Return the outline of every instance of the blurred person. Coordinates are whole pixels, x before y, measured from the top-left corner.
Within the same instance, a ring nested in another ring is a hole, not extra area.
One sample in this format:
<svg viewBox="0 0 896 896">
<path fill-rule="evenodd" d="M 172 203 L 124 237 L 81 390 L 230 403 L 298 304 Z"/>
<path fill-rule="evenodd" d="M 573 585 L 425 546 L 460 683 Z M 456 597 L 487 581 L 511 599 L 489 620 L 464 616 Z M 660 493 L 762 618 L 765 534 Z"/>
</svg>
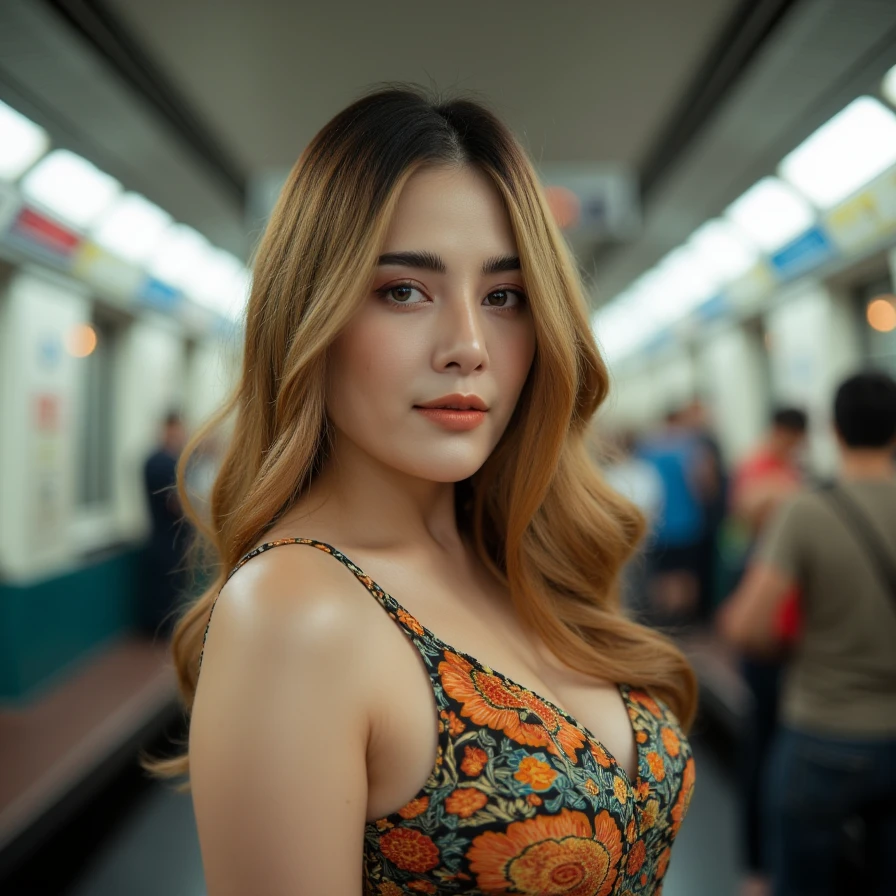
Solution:
<svg viewBox="0 0 896 896">
<path fill-rule="evenodd" d="M 556 879 L 581 879 L 581 892 L 657 894 L 694 784 L 694 760 L 684 732 L 695 711 L 695 678 L 680 652 L 664 637 L 625 618 L 618 603 L 617 578 L 642 529 L 640 513 L 599 478 L 584 447 L 589 421 L 607 393 L 608 377 L 591 332 L 580 282 L 523 149 L 488 110 L 471 101 L 432 102 L 415 90 L 390 88 L 362 98 L 323 127 L 293 169 L 258 250 L 246 323 L 243 377 L 220 419 L 234 410 L 237 424 L 213 489 L 211 539 L 222 560 L 218 580 L 181 619 L 173 653 L 192 714 L 188 756 L 155 765 L 160 774 L 189 772 L 209 896 L 255 893 L 493 892 L 520 888 L 543 892 Z"/>
<path fill-rule="evenodd" d="M 804 477 L 798 461 L 806 443 L 809 418 L 804 410 L 794 407 L 781 407 L 773 413 L 770 430 L 760 446 L 736 467 L 731 498 L 731 514 L 744 524 L 752 541 L 759 534 L 765 522 L 784 501 L 791 497 L 802 487 Z"/>
<path fill-rule="evenodd" d="M 631 431 L 627 431 L 618 436 L 616 449 L 603 468 L 604 477 L 609 485 L 636 505 L 644 516 L 647 523 L 648 539 L 655 519 L 662 508 L 663 498 L 663 482 L 656 469 L 651 463 L 637 456 L 637 435 Z M 622 583 L 624 604 L 637 619 L 647 621 L 650 615 L 647 602 L 648 582 L 646 559 L 642 546 L 626 565 Z"/>
<path fill-rule="evenodd" d="M 633 431 L 625 431 L 618 437 L 616 450 L 603 469 L 605 479 L 614 489 L 634 503 L 644 515 L 649 525 L 656 517 L 660 511 L 663 503 L 663 482 L 654 465 L 637 455 L 638 438 Z"/>
<path fill-rule="evenodd" d="M 896 441 L 896 382 L 885 373 L 862 373 L 848 379 L 837 389 L 833 416 L 840 450 L 840 477 L 833 486 L 800 494 L 778 510 L 766 530 L 743 583 L 719 617 L 723 634 L 743 650 L 761 655 L 774 651 L 779 640 L 775 618 L 794 586 L 798 586 L 802 610 L 801 634 L 786 671 L 779 728 L 763 786 L 766 806 L 766 842 L 775 896 L 820 896 L 847 891 L 873 895 L 894 893 L 893 871 L 886 860 L 896 854 L 896 521 L 896 477 L 892 458 Z M 854 877 L 839 885 L 835 874 L 847 820 L 861 818 L 865 835 L 867 881 Z"/>
<path fill-rule="evenodd" d="M 697 475 L 699 484 L 698 495 L 702 503 L 704 520 L 703 534 L 698 546 L 697 570 L 698 580 L 698 617 L 701 622 L 708 622 L 712 616 L 715 600 L 719 532 L 727 511 L 727 478 L 720 444 L 713 430 L 706 405 L 699 399 L 695 399 L 683 410 L 684 425 L 691 430 L 702 449 L 702 459 Z"/>
<path fill-rule="evenodd" d="M 780 650 L 771 655 L 741 657 L 740 671 L 752 698 L 748 708 L 743 737 L 740 741 L 739 771 L 741 816 L 747 876 L 742 896 L 759 896 L 770 891 L 770 879 L 762 848 L 763 830 L 761 811 L 762 784 L 766 775 L 768 759 L 777 727 L 780 682 L 786 651 Z M 742 527 L 746 537 L 746 546 L 739 577 L 741 581 L 762 530 L 772 514 L 803 487 L 803 475 L 797 461 L 806 441 L 808 418 L 805 411 L 796 407 L 780 407 L 773 412 L 769 431 L 759 446 L 736 467 L 731 494 L 731 517 Z M 788 600 L 792 617 L 795 596 L 792 592 Z"/>
<path fill-rule="evenodd" d="M 150 515 L 151 527 L 149 542 L 144 552 L 144 571 L 141 600 L 138 615 L 138 625 L 146 634 L 167 636 L 173 627 L 174 616 L 185 587 L 184 563 L 187 545 L 186 535 L 182 530 L 183 512 L 177 490 L 176 470 L 179 457 L 186 442 L 186 431 L 180 413 L 170 412 L 162 423 L 160 443 L 145 461 L 143 468 L 143 483 Z"/>
<path fill-rule="evenodd" d="M 647 438 L 638 446 L 638 456 L 654 466 L 663 484 L 663 499 L 649 540 L 651 612 L 657 625 L 679 625 L 695 621 L 698 607 L 700 547 L 705 528 L 703 498 L 704 480 L 707 467 L 705 449 L 689 427 L 681 410 L 676 410 L 667 414 L 664 427 Z"/>
</svg>

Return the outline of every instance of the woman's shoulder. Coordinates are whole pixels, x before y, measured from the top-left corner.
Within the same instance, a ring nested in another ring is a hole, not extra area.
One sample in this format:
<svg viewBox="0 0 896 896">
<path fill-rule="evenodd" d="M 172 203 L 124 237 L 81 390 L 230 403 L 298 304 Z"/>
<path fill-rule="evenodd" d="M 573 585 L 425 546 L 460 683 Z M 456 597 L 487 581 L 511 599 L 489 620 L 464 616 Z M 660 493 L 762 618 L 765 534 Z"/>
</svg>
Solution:
<svg viewBox="0 0 896 896">
<path fill-rule="evenodd" d="M 364 608 L 372 602 L 351 572 L 319 542 L 277 539 L 258 546 L 233 570 L 217 598 L 208 629 L 206 653 L 250 650 L 264 655 L 284 651 L 290 656 L 323 656 L 346 650 L 357 651 L 363 643 L 369 622 L 368 612 Z"/>
</svg>

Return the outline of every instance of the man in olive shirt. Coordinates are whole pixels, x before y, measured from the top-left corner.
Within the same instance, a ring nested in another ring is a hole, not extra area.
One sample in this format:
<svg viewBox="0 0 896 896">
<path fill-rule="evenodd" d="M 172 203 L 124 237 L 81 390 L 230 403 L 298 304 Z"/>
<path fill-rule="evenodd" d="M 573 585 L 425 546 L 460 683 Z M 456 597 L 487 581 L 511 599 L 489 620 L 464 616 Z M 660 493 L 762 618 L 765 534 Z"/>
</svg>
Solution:
<svg viewBox="0 0 896 896">
<path fill-rule="evenodd" d="M 896 382 L 885 373 L 853 376 L 838 389 L 833 413 L 841 451 L 840 477 L 835 487 L 801 494 L 781 509 L 770 523 L 743 583 L 719 615 L 722 634 L 744 651 L 760 655 L 776 650 L 775 620 L 782 601 L 795 585 L 801 590 L 802 634 L 789 660 L 784 682 L 781 722 L 766 783 L 767 843 L 775 896 L 820 896 L 834 892 L 834 870 L 845 820 L 858 815 L 864 818 L 869 872 L 879 877 L 870 893 L 896 893 L 896 872 L 885 859 L 896 855 L 896 580 L 896 473 L 892 462 L 896 443 Z"/>
</svg>

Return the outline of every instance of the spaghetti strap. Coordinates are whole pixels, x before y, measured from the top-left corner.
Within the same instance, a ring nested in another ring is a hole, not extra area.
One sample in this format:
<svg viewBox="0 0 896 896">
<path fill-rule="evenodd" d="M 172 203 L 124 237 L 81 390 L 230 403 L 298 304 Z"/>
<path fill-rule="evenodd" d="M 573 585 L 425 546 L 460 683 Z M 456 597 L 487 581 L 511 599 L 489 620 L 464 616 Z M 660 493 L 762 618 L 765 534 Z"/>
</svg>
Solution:
<svg viewBox="0 0 896 896">
<path fill-rule="evenodd" d="M 397 608 L 401 612 L 395 620 L 409 633 L 422 634 L 422 627 L 379 586 L 343 553 L 331 545 L 314 539 L 289 537 L 267 542 L 246 553 L 229 572 L 224 582 L 225 586 L 235 573 L 254 557 L 271 549 L 285 545 L 307 545 L 331 555 L 349 569 L 355 576 L 392 616 Z M 211 607 L 203 638 L 198 667 L 201 670 L 203 656 L 213 613 L 223 586 L 223 584 Z"/>
</svg>

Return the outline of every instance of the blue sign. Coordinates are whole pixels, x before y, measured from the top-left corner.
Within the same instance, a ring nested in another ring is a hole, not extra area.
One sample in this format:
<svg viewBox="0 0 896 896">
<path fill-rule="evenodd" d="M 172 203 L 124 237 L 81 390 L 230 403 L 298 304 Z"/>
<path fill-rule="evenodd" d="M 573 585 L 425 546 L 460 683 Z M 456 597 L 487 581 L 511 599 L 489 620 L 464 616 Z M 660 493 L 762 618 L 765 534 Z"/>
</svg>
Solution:
<svg viewBox="0 0 896 896">
<path fill-rule="evenodd" d="M 716 319 L 722 317 L 728 312 L 730 307 L 727 299 L 724 293 L 718 293 L 699 306 L 696 311 L 697 317 L 704 321 Z"/>
<path fill-rule="evenodd" d="M 152 277 L 147 277 L 138 291 L 137 300 L 144 304 L 168 312 L 176 310 L 182 302 L 182 293 L 177 289 L 162 281 Z"/>
<path fill-rule="evenodd" d="M 783 279 L 791 279 L 806 273 L 837 255 L 834 246 L 824 230 L 817 226 L 810 229 L 772 256 L 770 261 L 775 273 Z"/>
</svg>

